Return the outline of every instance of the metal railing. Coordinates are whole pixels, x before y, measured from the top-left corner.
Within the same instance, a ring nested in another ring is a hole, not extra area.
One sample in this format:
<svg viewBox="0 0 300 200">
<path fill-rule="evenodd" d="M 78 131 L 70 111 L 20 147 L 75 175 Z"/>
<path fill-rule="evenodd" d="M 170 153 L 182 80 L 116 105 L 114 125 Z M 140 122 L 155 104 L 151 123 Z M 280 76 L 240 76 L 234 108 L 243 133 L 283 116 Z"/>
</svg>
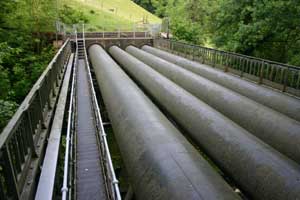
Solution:
<svg viewBox="0 0 300 200">
<path fill-rule="evenodd" d="M 262 59 L 258 58 L 235 53 L 199 46 L 171 40 L 161 39 L 155 39 L 154 42 L 154 46 L 158 48 L 164 49 L 176 54 L 198 62 L 222 69 L 226 72 L 230 72 L 249 79 L 258 83 L 259 84 L 264 84 L 282 91 L 293 95 L 300 96 L 300 67 L 290 65 Z"/>
<path fill-rule="evenodd" d="M 105 39 L 114 39 L 125 38 L 129 39 L 134 38 L 132 39 L 141 38 L 150 38 L 152 37 L 149 31 L 141 32 L 142 31 L 137 32 L 134 32 L 130 31 L 126 32 L 122 31 L 117 31 L 115 32 L 89 32 L 85 33 L 85 38 L 98 39 L 104 38 Z M 83 33 L 79 33 L 77 34 L 78 38 L 82 38 L 83 37 Z M 75 39 L 74 36 L 71 36 L 71 39 Z"/>
<path fill-rule="evenodd" d="M 24 187 L 32 186 L 35 181 L 42 154 L 42 148 L 47 135 L 47 128 L 51 120 L 53 112 L 54 104 L 57 98 L 57 94 L 60 86 L 66 63 L 71 52 L 70 40 L 67 40 L 57 53 L 53 59 L 37 81 L 8 124 L 4 129 L 0 136 L 0 199 L 19 199 L 24 197 L 23 191 Z"/>
<path fill-rule="evenodd" d="M 75 27 L 74 26 L 74 30 L 76 49 L 73 66 L 73 73 L 72 78 L 71 89 L 68 113 L 67 126 L 67 130 L 65 147 L 64 168 L 63 185 L 61 190 L 62 192 L 62 200 L 66 200 L 68 196 L 69 200 L 73 199 L 73 195 L 72 191 L 74 185 L 73 184 L 73 168 L 74 168 L 73 164 L 74 162 L 73 151 L 75 127 L 76 97 L 76 76 L 77 72 L 78 56 L 78 52 L 77 31 Z"/>
<path fill-rule="evenodd" d="M 96 123 L 96 127 L 99 134 L 100 146 L 101 154 L 105 172 L 106 178 L 105 176 L 108 191 L 109 195 L 109 199 L 120 200 L 121 200 L 121 197 L 119 189 L 118 181 L 115 174 L 110 153 L 106 136 L 107 136 L 105 132 L 99 106 L 98 103 L 94 87 L 93 85 L 91 73 L 86 50 L 85 42 L 85 38 L 84 23 L 83 26 L 83 41 L 84 53 L 86 65 L 88 72 L 89 84 L 91 89 L 92 95 L 92 103 L 94 107 L 94 111 Z"/>
</svg>

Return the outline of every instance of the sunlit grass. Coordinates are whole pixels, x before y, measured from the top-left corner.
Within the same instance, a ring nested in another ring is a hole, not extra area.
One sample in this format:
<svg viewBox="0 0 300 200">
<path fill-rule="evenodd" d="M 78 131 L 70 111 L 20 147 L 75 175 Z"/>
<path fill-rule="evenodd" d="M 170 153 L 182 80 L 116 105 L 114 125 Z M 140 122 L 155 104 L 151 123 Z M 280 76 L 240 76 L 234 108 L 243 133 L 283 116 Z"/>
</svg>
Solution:
<svg viewBox="0 0 300 200">
<path fill-rule="evenodd" d="M 161 19 L 150 13 L 136 4 L 129 0 L 69 0 L 65 0 L 64 3 L 80 11 L 83 11 L 86 16 L 88 17 L 89 23 L 87 30 L 94 31 L 98 31 L 102 30 L 107 31 L 115 31 L 119 29 L 124 30 L 131 30 L 136 27 L 140 24 L 149 23 L 153 24 L 160 23 Z"/>
</svg>

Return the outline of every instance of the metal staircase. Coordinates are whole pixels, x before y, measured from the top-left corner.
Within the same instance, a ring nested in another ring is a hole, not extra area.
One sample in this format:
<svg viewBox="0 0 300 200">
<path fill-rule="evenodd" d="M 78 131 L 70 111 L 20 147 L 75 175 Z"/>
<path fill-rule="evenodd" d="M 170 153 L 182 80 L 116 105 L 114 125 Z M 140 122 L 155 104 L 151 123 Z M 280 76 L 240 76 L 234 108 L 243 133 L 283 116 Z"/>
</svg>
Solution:
<svg viewBox="0 0 300 200">
<path fill-rule="evenodd" d="M 85 55 L 84 42 L 83 37 L 82 39 L 78 39 L 77 41 L 78 49 L 78 59 L 85 59 Z"/>
</svg>

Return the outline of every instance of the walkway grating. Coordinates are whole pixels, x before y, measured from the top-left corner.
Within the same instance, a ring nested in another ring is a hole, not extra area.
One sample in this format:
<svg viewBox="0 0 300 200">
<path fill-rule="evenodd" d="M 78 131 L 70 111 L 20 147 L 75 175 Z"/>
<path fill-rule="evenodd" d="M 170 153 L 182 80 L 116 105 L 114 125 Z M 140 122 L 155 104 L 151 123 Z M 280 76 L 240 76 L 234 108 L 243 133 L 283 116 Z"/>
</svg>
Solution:
<svg viewBox="0 0 300 200">
<path fill-rule="evenodd" d="M 88 76 L 86 67 L 84 59 L 80 59 L 78 62 L 77 87 L 77 150 L 76 155 L 77 159 L 76 180 L 77 181 L 76 188 L 77 193 L 76 195 L 78 200 L 102 200 L 107 199 L 107 197 L 102 167 L 100 163 L 100 154 L 98 145 L 97 141 L 96 130 L 94 121 L 93 108 L 91 100 L 91 92 L 89 88 Z"/>
</svg>

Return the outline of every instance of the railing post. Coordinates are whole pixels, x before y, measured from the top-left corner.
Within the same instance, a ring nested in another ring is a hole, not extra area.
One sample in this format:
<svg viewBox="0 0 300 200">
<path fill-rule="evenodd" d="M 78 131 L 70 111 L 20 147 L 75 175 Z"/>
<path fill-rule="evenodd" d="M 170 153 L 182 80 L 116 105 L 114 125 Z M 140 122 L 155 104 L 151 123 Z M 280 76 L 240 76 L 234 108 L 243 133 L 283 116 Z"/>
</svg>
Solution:
<svg viewBox="0 0 300 200">
<path fill-rule="evenodd" d="M 213 67 L 215 67 L 216 63 L 216 50 L 212 51 L 214 52 L 213 55 Z"/>
<path fill-rule="evenodd" d="M 49 69 L 49 72 L 47 76 L 47 86 L 49 94 L 48 92 L 47 97 L 47 108 L 48 110 L 51 109 L 52 105 L 51 104 L 51 96 L 52 98 L 51 89 L 52 91 L 51 85 L 52 87 L 51 81 L 51 77 L 52 69 Z"/>
<path fill-rule="evenodd" d="M 136 28 L 134 23 L 133 25 L 133 37 L 135 40 L 136 36 L 136 29 L 135 31 Z"/>
<path fill-rule="evenodd" d="M 25 115 L 25 116 L 27 120 L 26 120 L 28 123 L 27 122 L 28 126 L 28 130 L 27 128 L 28 134 L 27 133 L 28 137 L 29 146 L 31 149 L 33 156 L 36 157 L 38 156 L 35 148 L 34 141 L 33 137 L 35 129 L 34 131 L 33 127 L 32 122 L 30 115 L 29 110 L 27 110 L 23 112 L 27 113 Z"/>
<path fill-rule="evenodd" d="M 3 155 L 3 159 L 5 162 L 3 166 L 4 168 L 6 179 L 8 183 L 7 187 L 8 189 L 8 195 L 14 199 L 20 199 L 20 195 L 18 189 L 16 175 L 14 169 L 13 171 L 13 166 L 14 166 L 10 155 L 8 145 L 7 147 L 7 143 L 4 147 L 2 152 L 1 152 Z"/>
<path fill-rule="evenodd" d="M 284 69 L 284 80 L 283 85 L 282 92 L 285 92 L 286 91 L 287 83 L 288 76 L 289 68 L 285 68 L 287 69 Z"/>
<path fill-rule="evenodd" d="M 41 115 L 41 120 L 42 128 L 46 128 L 46 126 L 44 117 L 44 113 L 43 110 L 44 112 L 44 107 L 43 106 L 41 92 L 40 91 L 40 87 L 37 92 L 38 92 L 38 96 L 39 104 Z"/>
<path fill-rule="evenodd" d="M 265 64 L 263 60 L 262 62 L 260 71 L 259 80 L 259 84 L 262 84 L 263 82 L 263 78 L 264 68 Z"/>
<path fill-rule="evenodd" d="M 194 62 L 195 58 L 195 54 L 194 56 L 195 50 L 195 46 L 193 44 L 192 49 L 192 59 Z"/>
<path fill-rule="evenodd" d="M 225 61 L 226 65 L 225 63 L 225 68 L 228 68 L 229 66 L 229 54 L 227 53 L 225 53 L 225 59 L 226 57 Z"/>
<path fill-rule="evenodd" d="M 224 72 L 228 72 L 228 64 L 226 63 L 226 59 L 228 56 L 227 52 L 226 54 L 225 52 L 225 61 Z M 223 54 L 224 56 L 224 53 Z"/>
<path fill-rule="evenodd" d="M 242 59 L 240 61 L 241 65 L 240 72 L 240 77 L 243 77 L 244 63 L 244 58 L 243 57 L 239 58 Z"/>
<path fill-rule="evenodd" d="M 83 29 L 82 38 L 85 38 L 85 24 L 83 23 L 82 27 L 83 25 Z"/>
</svg>

